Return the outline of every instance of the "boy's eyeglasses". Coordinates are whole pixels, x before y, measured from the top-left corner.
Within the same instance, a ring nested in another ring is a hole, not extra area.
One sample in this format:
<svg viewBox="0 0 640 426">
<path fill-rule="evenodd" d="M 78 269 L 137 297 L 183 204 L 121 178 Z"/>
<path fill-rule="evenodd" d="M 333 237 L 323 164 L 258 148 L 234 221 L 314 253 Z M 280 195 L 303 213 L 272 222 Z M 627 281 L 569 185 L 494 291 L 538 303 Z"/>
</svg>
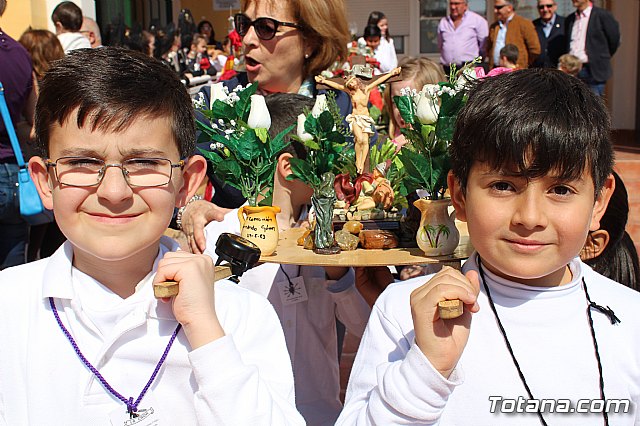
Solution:
<svg viewBox="0 0 640 426">
<path fill-rule="evenodd" d="M 302 29 L 301 25 L 294 23 L 278 21 L 272 18 L 266 17 L 261 17 L 251 21 L 251 19 L 244 14 L 239 13 L 234 16 L 235 28 L 239 35 L 243 37 L 247 34 L 251 26 L 253 26 L 258 37 L 262 40 L 270 40 L 274 38 L 277 32 L 279 26 L 286 26 L 298 29 Z"/>
<path fill-rule="evenodd" d="M 63 185 L 77 187 L 89 187 L 99 185 L 104 177 L 107 168 L 112 167 L 120 168 L 127 183 L 132 187 L 158 187 L 167 185 L 171 180 L 173 168 L 183 168 L 185 163 L 181 160 L 175 164 L 165 158 L 134 158 L 126 160 L 121 163 L 107 163 L 103 160 L 89 157 L 61 157 L 54 161 L 47 160 L 45 164 L 49 167 L 54 167 L 56 179 Z"/>
<path fill-rule="evenodd" d="M 554 5 L 552 4 L 542 4 L 537 6 L 539 10 L 549 9 L 553 8 Z"/>
</svg>

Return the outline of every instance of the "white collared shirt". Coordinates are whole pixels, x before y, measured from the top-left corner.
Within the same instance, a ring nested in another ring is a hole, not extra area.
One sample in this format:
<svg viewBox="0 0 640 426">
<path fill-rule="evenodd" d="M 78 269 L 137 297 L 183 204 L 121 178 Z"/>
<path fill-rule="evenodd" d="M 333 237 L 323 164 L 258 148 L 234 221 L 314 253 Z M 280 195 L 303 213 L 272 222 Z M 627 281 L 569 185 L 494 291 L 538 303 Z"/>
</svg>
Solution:
<svg viewBox="0 0 640 426">
<path fill-rule="evenodd" d="M 572 54 L 579 58 L 582 63 L 588 63 L 589 61 L 586 49 L 586 40 L 588 25 L 592 9 L 591 5 L 581 12 L 576 12 L 576 18 L 572 28 L 570 44 L 570 54 Z"/>
<path fill-rule="evenodd" d="M 104 297 L 104 288 L 78 292 L 77 286 L 98 284 L 89 276 L 79 276 L 72 282 L 73 248 L 68 241 L 50 258 L 0 271 L 0 343 L 0 425 L 109 425 L 111 413 L 124 410 L 124 404 L 108 392 L 79 358 L 58 325 L 49 304 L 49 297 L 54 299 L 61 320 L 75 340 L 82 353 L 116 391 L 126 397 L 137 398 L 150 377 L 177 325 L 170 304 L 161 303 L 154 298 L 149 277 L 144 278 L 133 296 L 113 306 L 117 323 L 109 327 L 100 326 L 99 302 L 92 299 Z M 305 424 L 294 405 L 293 379 L 284 339 L 276 314 L 266 300 L 226 280 L 215 283 L 215 309 L 226 336 L 192 351 L 183 332 L 179 333 L 159 373 L 141 402 L 140 408 L 153 408 L 162 424 L 223 424 L 244 425 L 267 424 Z M 158 258 L 179 247 L 175 241 L 162 236 Z M 115 299 L 105 301 L 106 313 Z M 92 306 L 85 311 L 83 303 Z M 119 312 L 120 305 L 128 307 Z"/>
</svg>

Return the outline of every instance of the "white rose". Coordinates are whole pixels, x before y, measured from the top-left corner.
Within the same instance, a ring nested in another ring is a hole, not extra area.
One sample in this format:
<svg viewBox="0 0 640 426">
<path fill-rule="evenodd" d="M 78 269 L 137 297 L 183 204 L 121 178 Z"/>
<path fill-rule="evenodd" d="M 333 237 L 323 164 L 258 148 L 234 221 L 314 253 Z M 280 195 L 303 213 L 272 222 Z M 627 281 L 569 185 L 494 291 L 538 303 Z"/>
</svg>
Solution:
<svg viewBox="0 0 640 426">
<path fill-rule="evenodd" d="M 225 101 L 228 95 L 225 90 L 223 82 L 219 82 L 211 85 L 210 96 L 210 109 L 212 109 L 213 104 L 216 100 Z"/>
<path fill-rule="evenodd" d="M 253 129 L 264 128 L 269 129 L 271 125 L 271 120 L 270 116 L 264 97 L 261 95 L 251 95 L 251 104 L 249 116 L 247 122 L 248 126 Z"/>
<path fill-rule="evenodd" d="M 317 96 L 313 107 L 311 113 L 315 118 L 319 117 L 321 113 L 327 109 L 327 104 L 326 95 L 324 94 L 319 94 Z"/>
<path fill-rule="evenodd" d="M 313 136 L 305 131 L 305 127 L 306 116 L 302 113 L 298 115 L 297 120 L 297 135 L 300 140 L 304 141 L 308 141 L 313 139 Z"/>
<path fill-rule="evenodd" d="M 438 118 L 439 110 L 439 106 L 438 101 L 436 96 L 429 94 L 429 92 L 423 90 L 420 95 L 417 105 L 416 115 L 421 124 L 428 125 L 435 124 Z"/>
</svg>

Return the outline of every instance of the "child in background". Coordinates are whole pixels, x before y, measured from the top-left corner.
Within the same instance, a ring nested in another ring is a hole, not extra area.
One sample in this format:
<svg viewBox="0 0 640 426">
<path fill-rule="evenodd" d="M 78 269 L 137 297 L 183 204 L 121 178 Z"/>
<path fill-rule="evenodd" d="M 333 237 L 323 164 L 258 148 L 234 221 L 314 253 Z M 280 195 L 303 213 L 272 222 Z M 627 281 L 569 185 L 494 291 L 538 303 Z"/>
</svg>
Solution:
<svg viewBox="0 0 640 426">
<path fill-rule="evenodd" d="M 104 48 L 79 50 L 56 63 L 44 76 L 36 112 L 37 140 L 44 157 L 33 157 L 28 165 L 44 205 L 54 211 L 59 227 L 69 239 L 52 257 L 0 272 L 0 340 L 6 350 L 0 350 L 0 424 L 129 424 L 143 420 L 149 424 L 304 424 L 295 408 L 291 367 L 278 319 L 268 301 L 226 280 L 214 283 L 214 268 L 210 257 L 177 251 L 177 242 L 163 236 L 175 209 L 185 204 L 196 191 L 206 172 L 205 158 L 191 155 L 195 147 L 195 127 L 191 100 L 183 84 L 171 70 L 155 59 L 124 49 Z M 180 293 L 165 304 L 154 298 L 151 284 L 168 280 L 179 281 Z"/>
<path fill-rule="evenodd" d="M 76 4 L 71 1 L 63 1 L 56 6 L 52 13 L 51 18 L 55 28 L 55 32 L 66 54 L 75 49 L 91 48 L 90 42 L 80 31 L 83 19 L 82 10 Z"/>
<path fill-rule="evenodd" d="M 581 259 L 599 273 L 613 280 L 636 290 L 640 292 L 640 269 L 637 251 L 635 245 L 630 236 L 625 230 L 628 218 L 629 208 L 627 192 L 622 179 L 614 171 L 615 189 L 600 223 L 600 228 L 595 231 L 590 231 L 585 244 L 580 254 Z"/>
<path fill-rule="evenodd" d="M 378 299 L 361 342 L 349 382 L 345 406 L 337 425 L 400 424 L 479 425 L 564 425 L 637 424 L 640 420 L 640 351 L 640 294 L 593 271 L 577 258 L 589 230 L 597 230 L 613 188 L 613 150 L 609 139 L 610 123 L 605 104 L 577 79 L 549 69 L 526 69 L 480 80 L 457 118 L 451 150 L 452 170 L 447 181 L 458 219 L 466 222 L 475 251 L 460 272 L 449 267 L 430 277 L 420 277 L 390 285 Z M 461 299 L 465 314 L 452 320 L 439 317 L 437 303 L 449 299 Z M 605 404 L 605 400 L 622 403 L 622 408 Z"/>
<path fill-rule="evenodd" d="M 401 72 L 400 76 L 401 80 L 395 82 L 389 83 L 384 93 L 384 103 L 389 115 L 389 136 L 400 149 L 407 142 L 400 130 L 406 127 L 406 124 L 402 118 L 398 109 L 393 100 L 393 96 L 401 96 L 402 89 L 408 88 L 419 92 L 425 84 L 435 84 L 447 80 L 440 65 L 427 58 L 415 58 L 409 57 L 402 60 L 400 64 Z"/>
<path fill-rule="evenodd" d="M 216 75 L 217 71 L 211 64 L 207 52 L 207 46 L 206 37 L 196 32 L 193 36 L 189 51 L 186 58 L 186 63 L 188 78 L 205 75 Z"/>
<path fill-rule="evenodd" d="M 570 54 L 564 54 L 559 57 L 558 69 L 572 76 L 577 77 L 582 68 L 582 63 L 579 58 L 574 55 Z"/>
<path fill-rule="evenodd" d="M 375 56 L 379 63 L 381 72 L 389 72 L 398 66 L 398 62 L 393 39 L 390 35 L 388 21 L 387 17 L 380 11 L 374 11 L 369 14 L 367 25 L 373 25 L 378 26 L 381 32 L 380 44 L 376 51 Z"/>
<path fill-rule="evenodd" d="M 512 44 L 507 44 L 501 49 L 499 53 L 500 57 L 499 66 L 512 70 L 518 67 L 517 63 L 519 55 L 518 47 Z"/>
<path fill-rule="evenodd" d="M 310 426 L 320 425 L 333 426 L 341 410 L 338 349 L 337 343 L 336 320 L 340 320 L 353 335 L 360 338 L 370 314 L 370 308 L 354 286 L 354 272 L 351 268 L 306 266 L 265 263 L 243 274 L 238 285 L 264 295 L 273 304 L 281 322 L 294 370 L 297 408 Z M 297 180 L 290 181 L 285 178 L 292 172 L 288 159 L 306 157 L 306 147 L 294 139 L 291 145 L 279 156 L 277 169 L 274 178 L 273 203 L 283 210 L 277 216 L 278 226 L 281 231 L 300 226 L 307 218 L 308 205 L 312 194 L 311 188 Z M 272 122 L 269 134 L 276 135 L 293 123 L 306 105 L 310 110 L 313 100 L 300 94 L 270 94 L 266 99 Z M 205 228 L 207 243 L 206 253 L 216 259 L 214 249 L 218 236 L 224 232 L 241 233 L 237 210 L 232 210 L 224 216 L 223 222 L 212 221 Z M 286 290 L 292 286 L 303 296 L 297 299 L 288 298 Z"/>
</svg>

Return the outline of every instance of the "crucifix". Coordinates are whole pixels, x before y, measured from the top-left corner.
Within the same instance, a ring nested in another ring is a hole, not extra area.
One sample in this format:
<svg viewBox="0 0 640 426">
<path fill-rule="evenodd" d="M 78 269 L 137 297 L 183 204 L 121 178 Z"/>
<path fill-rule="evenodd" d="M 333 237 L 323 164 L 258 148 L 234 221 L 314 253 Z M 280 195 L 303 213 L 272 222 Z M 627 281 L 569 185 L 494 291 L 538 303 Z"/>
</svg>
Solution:
<svg viewBox="0 0 640 426">
<path fill-rule="evenodd" d="M 350 96 L 352 107 L 352 113 L 347 116 L 346 120 L 354 137 L 354 146 L 356 158 L 356 167 L 358 175 L 364 173 L 368 160 L 370 135 L 374 134 L 374 122 L 369 113 L 368 107 L 369 95 L 372 89 L 385 82 L 399 81 L 396 77 L 402 72 L 400 66 L 387 73 L 374 76 L 372 68 L 368 65 L 355 64 L 349 76 L 328 79 L 321 75 L 315 77 L 316 82 L 328 87 L 345 92 Z"/>
</svg>

